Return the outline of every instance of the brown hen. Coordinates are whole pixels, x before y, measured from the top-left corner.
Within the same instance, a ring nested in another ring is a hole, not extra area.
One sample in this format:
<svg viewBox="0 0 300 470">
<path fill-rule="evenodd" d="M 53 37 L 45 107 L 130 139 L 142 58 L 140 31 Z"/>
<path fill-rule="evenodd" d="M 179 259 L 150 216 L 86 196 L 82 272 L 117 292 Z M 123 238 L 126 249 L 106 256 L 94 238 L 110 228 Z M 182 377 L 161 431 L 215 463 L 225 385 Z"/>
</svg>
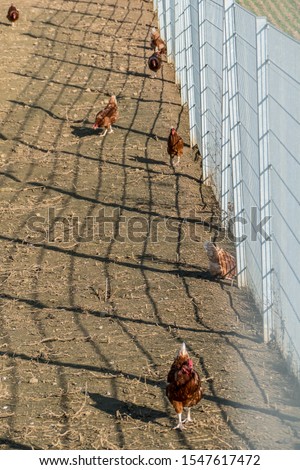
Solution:
<svg viewBox="0 0 300 470">
<path fill-rule="evenodd" d="M 210 241 L 206 241 L 204 244 L 204 249 L 206 250 L 209 261 L 209 271 L 212 276 L 221 277 L 225 279 L 229 279 L 233 280 L 236 275 L 236 261 L 234 257 L 229 253 L 223 249 L 219 247 L 214 243 Z"/>
<path fill-rule="evenodd" d="M 148 61 L 148 65 L 151 71 L 155 73 L 154 74 L 153 78 L 155 78 L 157 73 L 159 69 L 160 70 L 162 64 L 162 60 L 160 52 L 155 52 L 149 57 Z"/>
<path fill-rule="evenodd" d="M 201 399 L 203 395 L 203 391 L 199 374 L 193 369 L 193 362 L 187 353 L 185 343 L 183 343 L 179 352 L 172 365 L 167 377 L 168 384 L 166 390 L 166 395 L 173 406 L 178 416 L 178 424 L 174 429 L 184 430 L 184 423 L 192 421 L 191 417 L 190 408 L 198 403 Z M 182 413 L 184 408 L 187 408 L 187 418 L 182 422 Z"/>
<path fill-rule="evenodd" d="M 112 126 L 117 120 L 119 116 L 117 101 L 115 95 L 112 95 L 106 107 L 96 115 L 95 122 L 92 129 L 96 129 L 100 127 L 105 129 L 102 134 L 100 134 L 101 137 L 106 135 L 107 132 L 112 133 L 113 131 Z"/>
<path fill-rule="evenodd" d="M 19 18 L 19 11 L 12 3 L 8 10 L 7 17 L 8 20 L 14 25 L 14 24 Z"/>
<path fill-rule="evenodd" d="M 170 157 L 170 161 L 172 166 L 173 164 L 173 158 L 177 155 L 177 161 L 174 165 L 178 165 L 180 163 L 180 159 L 183 154 L 183 150 L 184 144 L 183 140 L 176 131 L 174 127 L 172 127 L 170 131 L 170 132 L 167 143 L 167 150 Z"/>
<path fill-rule="evenodd" d="M 154 28 L 152 28 L 151 33 L 151 47 L 155 52 L 157 51 L 161 53 L 162 54 L 166 54 L 167 51 L 165 42 L 163 40 L 160 36 L 159 32 Z"/>
</svg>

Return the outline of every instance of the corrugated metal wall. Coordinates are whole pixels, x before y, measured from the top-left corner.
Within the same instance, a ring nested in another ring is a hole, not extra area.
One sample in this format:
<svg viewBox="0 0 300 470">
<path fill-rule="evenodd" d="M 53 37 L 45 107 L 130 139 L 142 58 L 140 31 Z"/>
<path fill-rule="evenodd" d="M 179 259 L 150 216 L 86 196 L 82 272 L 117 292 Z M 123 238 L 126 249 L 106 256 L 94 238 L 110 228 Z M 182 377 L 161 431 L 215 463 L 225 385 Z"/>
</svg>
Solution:
<svg viewBox="0 0 300 470">
<path fill-rule="evenodd" d="M 252 292 L 263 316 L 265 341 L 275 338 L 295 375 L 300 379 L 300 242 L 300 159 L 299 155 L 300 141 L 300 43 L 267 23 L 266 19 L 257 17 L 231 0 L 155 0 L 154 5 L 157 9 L 161 33 L 168 46 L 168 60 L 175 62 L 176 82 L 180 85 L 182 102 L 187 104 L 189 110 L 191 145 L 197 144 L 203 156 L 204 182 L 212 186 L 222 209 L 224 227 L 231 226 L 235 237 L 239 286 L 247 286 Z"/>
</svg>

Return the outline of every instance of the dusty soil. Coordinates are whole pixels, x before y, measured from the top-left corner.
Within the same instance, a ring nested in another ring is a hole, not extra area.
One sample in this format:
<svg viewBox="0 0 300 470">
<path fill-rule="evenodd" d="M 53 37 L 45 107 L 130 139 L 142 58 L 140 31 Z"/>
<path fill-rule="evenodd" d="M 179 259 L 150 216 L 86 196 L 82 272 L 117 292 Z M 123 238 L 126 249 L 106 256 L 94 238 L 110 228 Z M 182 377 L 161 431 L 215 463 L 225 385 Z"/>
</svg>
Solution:
<svg viewBox="0 0 300 470">
<path fill-rule="evenodd" d="M 215 282 L 206 271 L 208 265 L 202 242 L 216 234 L 222 246 L 233 249 L 230 243 L 222 241 L 217 207 L 210 188 L 201 184 L 201 161 L 194 161 L 195 154 L 189 147 L 187 110 L 182 108 L 172 66 L 166 63 L 157 79 L 151 79 L 146 64 L 151 26 L 157 24 L 151 3 L 139 0 L 66 1 L 60 0 L 37 1 L 24 0 L 20 6 L 22 16 L 14 29 L 8 24 L 2 7 L 0 23 L 1 63 L 0 208 L 1 212 L 0 443 L 2 449 L 293 449 L 300 448 L 300 416 L 299 389 L 291 377 L 275 346 L 263 344 L 261 320 L 248 294 L 225 281 Z M 166 373 L 183 340 L 186 344 L 203 379 L 205 396 L 191 414 L 195 421 L 183 432 L 172 429 L 176 421 L 175 413 L 165 397 Z M 112 92 L 118 96 L 120 115 L 114 133 L 102 138 L 92 128 L 94 117 Z M 171 125 L 177 126 L 186 143 L 183 162 L 175 172 L 170 166 L 166 152 L 166 139 Z M 105 224 L 105 237 L 98 222 L 104 215 L 115 219 Z"/>
</svg>

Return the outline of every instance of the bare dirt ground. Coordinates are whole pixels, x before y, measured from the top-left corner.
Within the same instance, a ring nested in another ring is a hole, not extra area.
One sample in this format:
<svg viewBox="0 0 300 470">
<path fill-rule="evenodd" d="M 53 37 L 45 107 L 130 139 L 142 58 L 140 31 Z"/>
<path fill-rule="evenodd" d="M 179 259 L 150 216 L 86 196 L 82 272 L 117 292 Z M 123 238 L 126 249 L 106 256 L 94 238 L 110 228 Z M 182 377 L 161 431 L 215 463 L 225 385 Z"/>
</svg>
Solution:
<svg viewBox="0 0 300 470">
<path fill-rule="evenodd" d="M 214 282 L 207 273 L 207 262 L 202 242 L 219 232 L 218 210 L 210 188 L 201 184 L 201 167 L 189 147 L 187 110 L 182 108 L 172 66 L 165 63 L 158 79 L 151 79 L 146 64 L 151 26 L 157 24 L 151 3 L 139 0 L 66 1 L 60 0 L 37 1 L 24 0 L 21 6 L 21 18 L 14 29 L 8 24 L 2 7 L 0 22 L 1 62 L 0 200 L 1 221 L 0 412 L 0 447 L 4 449 L 294 449 L 300 448 L 300 411 L 299 388 L 290 376 L 276 348 L 263 344 L 261 320 L 248 294 L 225 282 Z M 193 411 L 194 422 L 183 432 L 173 429 L 176 417 L 165 396 L 167 371 L 182 341 L 186 344 L 203 379 L 205 394 L 203 400 Z M 114 132 L 103 139 L 92 128 L 94 117 L 112 92 L 118 96 L 120 116 Z M 175 171 L 170 168 L 166 150 L 166 139 L 171 125 L 177 126 L 186 143 L 182 165 Z M 105 224 L 105 239 L 97 226 L 98 215 L 114 218 L 114 222 Z M 201 241 L 193 241 L 193 230 Z M 93 237 L 91 221 L 95 224 Z"/>
</svg>

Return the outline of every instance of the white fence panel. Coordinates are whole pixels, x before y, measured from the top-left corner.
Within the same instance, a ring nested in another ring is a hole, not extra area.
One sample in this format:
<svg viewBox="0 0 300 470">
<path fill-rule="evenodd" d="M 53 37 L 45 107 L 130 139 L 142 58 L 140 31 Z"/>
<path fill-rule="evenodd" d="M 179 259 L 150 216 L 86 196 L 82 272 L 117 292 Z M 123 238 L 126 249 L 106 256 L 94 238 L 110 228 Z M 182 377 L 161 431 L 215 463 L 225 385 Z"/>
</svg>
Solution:
<svg viewBox="0 0 300 470">
<path fill-rule="evenodd" d="M 162 38 L 162 39 L 166 41 L 166 0 L 157 0 L 157 9 L 158 21 L 159 25 L 160 35 Z"/>
<path fill-rule="evenodd" d="M 300 82 L 300 61 L 295 58 L 300 57 L 300 44 L 269 25 L 268 34 L 269 68 L 269 120 L 270 124 L 269 149 L 271 168 L 270 174 L 272 198 L 272 230 L 273 266 L 274 273 L 273 280 L 273 310 L 276 338 L 296 375 L 300 376 L 300 277 L 299 273 L 300 257 L 300 161 L 299 153 L 300 145 Z"/>
<path fill-rule="evenodd" d="M 268 68 L 267 22 L 265 18 L 257 18 L 257 59 L 258 127 L 259 159 L 260 183 L 260 219 L 263 225 L 263 233 L 259 238 L 261 242 L 261 271 L 262 299 L 260 307 L 263 318 L 264 328 L 264 337 L 265 341 L 269 341 L 273 338 L 274 332 L 274 326 L 272 309 L 273 305 L 272 286 L 272 279 L 273 275 L 272 264 L 271 220 L 271 201 L 270 178 L 269 139 L 269 128 L 268 83 L 269 79 Z"/>
<path fill-rule="evenodd" d="M 221 152 L 221 199 L 222 219 L 222 223 L 225 228 L 228 229 L 234 213 L 232 170 L 231 157 L 230 123 L 229 102 L 228 68 L 227 49 L 228 46 L 226 32 L 224 27 L 223 34 L 223 65 L 222 78 L 223 82 L 222 103 L 222 129 Z"/>
<path fill-rule="evenodd" d="M 167 57 L 169 62 L 173 61 L 174 63 L 175 57 L 175 0 L 157 0 L 157 10 L 160 35 L 166 43 L 167 47 Z"/>
<path fill-rule="evenodd" d="M 262 302 L 262 290 L 261 243 L 257 227 L 260 221 L 260 186 L 258 132 L 258 102 L 257 93 L 256 16 L 238 5 L 235 5 L 236 31 L 237 87 L 238 93 L 240 147 L 241 175 L 242 181 L 243 231 L 245 235 L 245 252 L 247 285 L 251 289 L 258 304 Z"/>
<path fill-rule="evenodd" d="M 220 0 L 199 0 L 199 32 L 200 54 L 200 77 L 201 93 L 202 143 L 201 147 L 203 159 L 203 170 L 205 182 L 211 185 L 219 202 L 221 201 L 221 151 L 222 105 L 222 60 L 223 38 L 223 20 L 224 2 Z"/>
<path fill-rule="evenodd" d="M 190 133 L 190 139 L 191 147 L 201 141 L 201 130 L 199 125 L 200 119 L 200 100 L 199 49 L 198 18 L 198 0 L 183 0 L 184 4 L 185 30 L 185 34 L 187 75 L 187 100 L 189 111 Z"/>
<path fill-rule="evenodd" d="M 237 272 L 238 284 L 240 286 L 246 285 L 246 267 L 244 225 L 242 222 L 244 217 L 243 194 L 242 163 L 241 136 L 241 125 L 239 103 L 238 76 L 237 49 L 236 18 L 236 10 L 233 0 L 225 0 L 225 34 L 226 38 L 225 42 L 226 48 L 227 72 L 228 90 L 229 116 L 231 159 L 234 211 L 233 210 L 234 220 L 234 224 L 232 228 L 236 243 Z"/>
<path fill-rule="evenodd" d="M 191 15 L 191 30 L 192 52 L 193 81 L 194 108 L 193 111 L 195 118 L 193 124 L 191 127 L 191 147 L 197 144 L 200 149 L 201 138 L 202 134 L 201 129 L 201 115 L 200 80 L 200 56 L 199 52 L 200 48 L 199 35 L 199 0 L 192 0 L 190 9 Z"/>
<path fill-rule="evenodd" d="M 184 4 L 183 0 L 175 0 L 175 60 L 176 82 L 180 85 L 181 91 L 181 100 L 182 104 L 187 103 L 187 73 L 186 54 L 185 21 L 185 11 Z"/>
<path fill-rule="evenodd" d="M 167 53 L 168 61 L 170 62 L 174 62 L 175 58 L 175 0 L 165 0 L 165 21 L 166 35 Z"/>
</svg>

